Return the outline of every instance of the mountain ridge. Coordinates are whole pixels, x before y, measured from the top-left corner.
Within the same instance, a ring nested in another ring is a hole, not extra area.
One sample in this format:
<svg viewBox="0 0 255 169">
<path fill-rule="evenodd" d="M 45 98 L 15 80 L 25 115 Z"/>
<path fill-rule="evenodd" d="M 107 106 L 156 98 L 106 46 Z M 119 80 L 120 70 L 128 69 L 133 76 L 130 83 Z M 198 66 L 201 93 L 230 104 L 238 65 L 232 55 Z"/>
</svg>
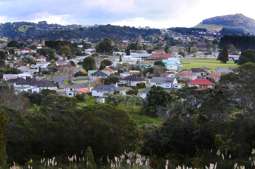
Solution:
<svg viewBox="0 0 255 169">
<path fill-rule="evenodd" d="M 234 14 L 228 15 L 218 16 L 210 18 L 204 20 L 195 27 L 200 28 L 205 28 L 210 31 L 223 31 L 227 29 L 230 30 L 235 30 L 240 32 L 241 31 L 245 34 L 251 34 L 255 35 L 255 20 L 240 13 L 236 13 L 238 14 Z"/>
<path fill-rule="evenodd" d="M 46 22 L 32 23 L 34 22 L 8 22 L 6 23 L 0 24 L 0 36 L 6 37 L 11 39 L 18 40 L 37 39 L 56 40 L 63 39 L 67 40 L 76 39 L 88 39 L 92 41 L 96 41 L 100 40 L 104 38 L 110 38 L 118 40 L 122 40 L 137 39 L 139 36 L 145 39 L 155 35 L 161 34 L 159 29 L 148 29 L 144 28 L 126 27 L 128 26 L 120 27 L 122 26 L 104 25 L 85 26 L 77 25 L 67 25 L 49 24 Z"/>
</svg>

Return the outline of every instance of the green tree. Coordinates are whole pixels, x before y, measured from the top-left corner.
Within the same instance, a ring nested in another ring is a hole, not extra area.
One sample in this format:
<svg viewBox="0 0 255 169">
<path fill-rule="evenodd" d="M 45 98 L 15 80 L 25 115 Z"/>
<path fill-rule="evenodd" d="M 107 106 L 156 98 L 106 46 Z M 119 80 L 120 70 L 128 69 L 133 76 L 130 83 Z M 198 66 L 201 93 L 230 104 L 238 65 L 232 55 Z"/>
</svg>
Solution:
<svg viewBox="0 0 255 169">
<path fill-rule="evenodd" d="M 85 70 L 87 71 L 96 69 L 96 63 L 94 58 L 92 57 L 86 57 L 83 61 L 82 65 Z"/>
<path fill-rule="evenodd" d="M 104 59 L 101 63 L 100 65 L 100 69 L 104 69 L 105 67 L 110 66 L 113 64 L 112 61 L 108 60 L 109 59 Z"/>
<path fill-rule="evenodd" d="M 200 125 L 196 125 L 193 120 L 189 119 L 184 119 L 174 118 L 166 121 L 161 128 L 145 136 L 145 141 L 143 149 L 143 152 L 148 155 L 154 155 L 165 158 L 166 157 L 171 158 L 172 162 L 176 162 L 176 165 L 180 164 L 187 164 L 191 162 L 193 158 L 197 158 L 200 157 L 200 165 L 195 167 L 203 167 L 207 162 L 203 160 L 203 156 L 209 153 L 212 148 L 214 148 L 214 134 L 211 129 L 209 125 L 202 124 Z"/>
<path fill-rule="evenodd" d="M 4 66 L 5 65 L 5 61 L 7 57 L 6 52 L 1 50 L 0 50 L 0 67 Z"/>
<path fill-rule="evenodd" d="M 98 53 L 107 54 L 112 54 L 114 48 L 113 43 L 111 39 L 105 38 L 107 39 L 105 39 L 98 44 L 97 43 L 96 50 Z"/>
<path fill-rule="evenodd" d="M 4 167 L 6 163 L 6 138 L 5 131 L 6 123 L 7 123 L 5 115 L 1 112 L 0 113 L 0 168 Z"/>
<path fill-rule="evenodd" d="M 254 62 L 255 64 L 255 50 L 247 50 L 243 52 L 242 53 L 239 59 L 238 63 L 240 64 L 244 64 L 248 62 Z"/>
<path fill-rule="evenodd" d="M 164 111 L 166 109 L 167 105 L 168 104 L 170 100 L 170 96 L 169 95 L 163 88 L 159 87 L 157 87 L 153 86 L 148 94 L 147 99 L 147 104 L 145 106 L 145 113 L 148 115 L 153 116 L 157 116 L 162 113 L 162 109 Z"/>
<path fill-rule="evenodd" d="M 56 51 L 54 49 L 48 48 L 43 48 L 36 51 L 41 55 L 45 56 L 49 62 L 50 61 L 53 60 L 57 60 L 56 55 Z"/>
<path fill-rule="evenodd" d="M 96 169 L 96 162 L 95 161 L 94 154 L 91 147 L 89 147 L 86 149 L 85 156 L 85 163 L 86 169 Z"/>
<path fill-rule="evenodd" d="M 130 55 L 130 51 L 133 50 L 141 50 L 144 48 L 137 42 L 133 43 L 128 44 L 128 46 L 126 50 L 126 54 L 129 55 Z"/>
<path fill-rule="evenodd" d="M 164 49 L 165 52 L 168 53 L 170 52 L 170 49 L 168 45 L 166 45 Z"/>
<path fill-rule="evenodd" d="M 72 54 L 72 50 L 71 50 L 70 46 L 66 45 L 62 47 L 61 46 L 60 53 L 60 54 L 64 56 L 65 57 L 70 58 Z"/>
<path fill-rule="evenodd" d="M 161 61 L 157 61 L 153 64 L 156 66 L 160 66 L 165 68 L 165 64 Z"/>
<path fill-rule="evenodd" d="M 10 41 L 7 45 L 7 47 L 14 48 L 20 48 L 26 46 L 22 43 L 20 43 L 16 41 Z"/>
<path fill-rule="evenodd" d="M 235 106 L 237 110 L 239 109 L 242 114 L 254 115 L 255 105 L 255 86 L 253 85 L 255 82 L 255 75 L 254 77 L 255 71 L 255 64 L 253 63 L 248 63 L 241 65 L 239 68 L 234 71 L 234 73 L 223 76 L 220 82 L 219 87 L 224 92 L 223 94 L 227 96 L 228 100 L 228 103 Z"/>
<path fill-rule="evenodd" d="M 115 83 L 119 82 L 119 78 L 117 76 L 111 75 L 109 77 L 104 80 L 104 84 L 117 84 Z"/>
<path fill-rule="evenodd" d="M 224 48 L 220 53 L 218 57 L 218 61 L 219 60 L 223 63 L 227 63 L 229 59 L 229 56 L 227 48 Z"/>
</svg>

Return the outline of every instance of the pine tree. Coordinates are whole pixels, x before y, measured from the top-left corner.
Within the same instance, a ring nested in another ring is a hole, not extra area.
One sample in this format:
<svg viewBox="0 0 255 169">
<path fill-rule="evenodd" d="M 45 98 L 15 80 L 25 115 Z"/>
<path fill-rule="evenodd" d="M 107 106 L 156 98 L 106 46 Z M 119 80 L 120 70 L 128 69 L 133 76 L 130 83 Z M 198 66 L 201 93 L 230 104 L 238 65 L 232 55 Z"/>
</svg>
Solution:
<svg viewBox="0 0 255 169">
<path fill-rule="evenodd" d="M 86 149 L 85 156 L 85 163 L 86 169 L 96 169 L 96 162 L 95 161 L 93 152 L 91 147 L 89 147 Z"/>
<path fill-rule="evenodd" d="M 229 56 L 228 51 L 225 47 L 220 53 L 218 57 L 218 61 L 219 60 L 223 63 L 227 63 L 229 60 Z"/>
</svg>

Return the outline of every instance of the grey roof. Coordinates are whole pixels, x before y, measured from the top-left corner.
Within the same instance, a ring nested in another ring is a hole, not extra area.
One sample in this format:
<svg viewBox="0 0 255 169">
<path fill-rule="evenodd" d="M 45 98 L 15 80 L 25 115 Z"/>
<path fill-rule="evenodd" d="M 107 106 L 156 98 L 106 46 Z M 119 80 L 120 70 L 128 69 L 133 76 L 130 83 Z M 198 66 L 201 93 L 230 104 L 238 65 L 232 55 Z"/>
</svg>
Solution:
<svg viewBox="0 0 255 169">
<path fill-rule="evenodd" d="M 164 77 L 152 77 L 154 78 L 150 79 L 150 82 L 153 83 L 172 83 L 175 79 L 176 78 Z"/>
<path fill-rule="evenodd" d="M 202 68 L 193 68 L 191 69 L 192 73 L 198 73 L 203 72 L 207 73 L 207 70 Z"/>
<path fill-rule="evenodd" d="M 68 77 L 66 76 L 55 76 L 51 79 L 56 83 L 61 83 L 59 84 L 64 83 L 65 80 L 68 80 Z"/>
<path fill-rule="evenodd" d="M 124 78 L 123 79 L 123 80 L 130 81 L 144 81 L 145 79 L 139 76 L 135 75 L 130 75 L 132 76 L 128 76 Z"/>
<path fill-rule="evenodd" d="M 232 70 L 233 69 L 220 67 L 216 69 L 216 72 L 226 74 L 232 73 L 234 71 Z"/>
<path fill-rule="evenodd" d="M 93 90 L 100 92 L 113 92 L 118 90 L 118 88 L 114 85 L 102 85 L 95 87 Z"/>
<path fill-rule="evenodd" d="M 89 85 L 83 83 L 81 84 L 77 84 L 65 85 L 65 88 L 76 88 L 74 89 L 81 88 L 87 88 L 88 86 Z"/>
</svg>

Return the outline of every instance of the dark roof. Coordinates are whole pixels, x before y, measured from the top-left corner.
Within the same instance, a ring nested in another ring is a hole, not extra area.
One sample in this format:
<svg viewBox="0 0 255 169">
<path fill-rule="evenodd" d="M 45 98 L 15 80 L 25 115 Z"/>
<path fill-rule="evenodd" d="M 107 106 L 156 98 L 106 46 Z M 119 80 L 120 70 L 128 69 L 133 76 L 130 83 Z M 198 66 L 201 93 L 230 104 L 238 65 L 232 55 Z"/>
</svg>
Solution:
<svg viewBox="0 0 255 169">
<path fill-rule="evenodd" d="M 193 68 L 191 69 L 192 73 L 198 73 L 203 72 L 207 73 L 207 70 L 202 68 Z"/>
<path fill-rule="evenodd" d="M 92 90 L 98 91 L 102 91 L 103 92 L 107 91 L 108 92 L 112 92 L 117 91 L 118 88 L 114 85 L 101 85 L 96 87 Z"/>
<path fill-rule="evenodd" d="M 92 76 L 101 77 L 107 77 L 109 76 L 105 73 L 101 71 L 97 71 L 91 74 Z"/>
<path fill-rule="evenodd" d="M 132 76 L 128 76 L 124 78 L 123 79 L 123 80 L 130 81 L 144 81 L 145 79 L 139 76 L 135 75 L 130 75 Z"/>
<path fill-rule="evenodd" d="M 17 85 L 26 85 L 40 87 L 55 87 L 57 86 L 54 82 L 46 80 L 42 80 L 30 79 L 16 78 L 18 79 L 13 79 L 8 81 L 8 82 L 13 83 L 15 83 Z"/>
<path fill-rule="evenodd" d="M 176 78 L 164 77 L 152 77 L 154 78 L 150 79 L 150 82 L 155 83 L 173 83 L 175 79 Z"/>
</svg>

